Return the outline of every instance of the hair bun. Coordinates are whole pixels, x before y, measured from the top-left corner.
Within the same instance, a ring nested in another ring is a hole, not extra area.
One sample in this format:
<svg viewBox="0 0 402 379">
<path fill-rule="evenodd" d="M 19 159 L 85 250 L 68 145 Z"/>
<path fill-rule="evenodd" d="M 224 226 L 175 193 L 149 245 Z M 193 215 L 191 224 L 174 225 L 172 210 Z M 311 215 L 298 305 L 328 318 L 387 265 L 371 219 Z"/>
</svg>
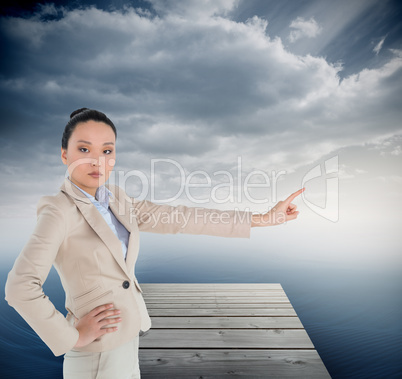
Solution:
<svg viewBox="0 0 402 379">
<path fill-rule="evenodd" d="M 88 108 L 81 108 L 79 109 L 78 109 L 74 111 L 70 114 L 70 119 L 71 119 L 78 114 L 83 112 L 90 109 Z"/>
</svg>

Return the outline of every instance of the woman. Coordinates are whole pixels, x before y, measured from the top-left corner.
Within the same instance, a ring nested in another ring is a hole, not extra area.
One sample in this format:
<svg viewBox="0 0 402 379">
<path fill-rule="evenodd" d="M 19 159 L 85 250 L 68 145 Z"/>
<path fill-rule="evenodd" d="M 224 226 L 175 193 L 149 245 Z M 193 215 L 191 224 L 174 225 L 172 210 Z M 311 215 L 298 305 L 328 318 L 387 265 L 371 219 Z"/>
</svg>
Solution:
<svg viewBox="0 0 402 379">
<path fill-rule="evenodd" d="M 14 307 L 50 348 L 55 355 L 65 354 L 63 368 L 64 378 L 139 378 L 138 353 L 138 332 L 148 330 L 151 324 L 134 271 L 139 248 L 139 232 L 204 234 L 231 237 L 249 237 L 250 227 L 273 225 L 295 219 L 298 213 L 291 201 L 305 189 L 299 190 L 265 214 L 253 215 L 248 212 L 221 211 L 179 206 L 156 205 L 148 201 L 136 201 L 128 197 L 120 187 L 105 185 L 114 167 L 116 155 L 116 129 L 112 121 L 99 111 L 83 108 L 72 113 L 64 131 L 62 139 L 61 158 L 68 168 L 69 177 L 65 179 L 60 191 L 56 196 L 43 197 L 38 204 L 38 218 L 35 230 L 13 266 L 6 284 L 6 300 Z M 68 314 L 64 317 L 43 293 L 42 287 L 52 265 L 56 267 L 66 294 L 66 307 Z M 182 217 L 172 217 L 180 212 Z M 222 222 L 216 223 L 217 215 Z"/>
</svg>

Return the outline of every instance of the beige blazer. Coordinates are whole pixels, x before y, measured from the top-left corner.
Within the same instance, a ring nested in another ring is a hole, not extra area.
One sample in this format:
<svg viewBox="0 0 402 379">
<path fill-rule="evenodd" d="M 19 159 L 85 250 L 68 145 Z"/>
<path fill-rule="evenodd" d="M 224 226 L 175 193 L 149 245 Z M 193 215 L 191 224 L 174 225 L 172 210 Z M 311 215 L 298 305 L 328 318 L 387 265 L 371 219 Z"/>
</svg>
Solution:
<svg viewBox="0 0 402 379">
<path fill-rule="evenodd" d="M 20 314 L 48 346 L 56 356 L 63 354 L 72 349 L 77 342 L 78 332 L 73 325 L 74 317 L 80 318 L 97 306 L 112 302 L 116 308 L 121 310 L 122 322 L 118 324 L 118 331 L 106 334 L 85 347 L 77 350 L 97 352 L 112 349 L 127 342 L 137 336 L 140 330 L 145 331 L 151 327 L 151 323 L 134 270 L 139 248 L 139 231 L 162 233 L 180 233 L 201 234 L 230 237 L 249 237 L 251 224 L 251 212 L 225 211 L 179 206 L 157 205 L 148 201 L 137 201 L 127 196 L 120 187 L 108 186 L 113 194 L 109 208 L 130 233 L 127 255 L 125 260 L 122 252 L 121 243 L 96 208 L 87 197 L 66 179 L 57 195 L 44 197 L 38 202 L 37 225 L 29 240 L 16 260 L 6 282 L 6 299 Z M 65 306 L 68 312 L 66 318 L 57 310 L 43 291 L 42 286 L 46 279 L 53 264 L 60 277 L 66 296 Z"/>
</svg>

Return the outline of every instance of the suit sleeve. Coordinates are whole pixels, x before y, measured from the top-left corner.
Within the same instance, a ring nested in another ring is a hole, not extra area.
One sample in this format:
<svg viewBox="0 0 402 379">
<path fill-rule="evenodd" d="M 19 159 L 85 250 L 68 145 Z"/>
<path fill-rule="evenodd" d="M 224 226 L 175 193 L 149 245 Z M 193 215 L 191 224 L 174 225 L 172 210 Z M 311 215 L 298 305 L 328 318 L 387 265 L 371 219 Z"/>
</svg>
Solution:
<svg viewBox="0 0 402 379">
<path fill-rule="evenodd" d="M 58 252 L 59 248 L 63 241 L 65 232 L 65 224 L 63 214 L 57 207 L 51 204 L 50 198 L 42 198 L 38 205 L 38 216 L 36 228 L 25 246 L 16 260 L 14 265 L 8 276 L 5 289 L 7 302 L 17 311 L 48 346 L 56 356 L 63 354 L 72 349 L 78 340 L 79 333 L 54 306 L 47 296 L 43 292 L 42 286 L 46 279 Z"/>
<path fill-rule="evenodd" d="M 226 211 L 196 207 L 158 205 L 146 200 L 142 201 L 138 201 L 132 199 L 133 208 L 132 213 L 136 218 L 140 231 L 144 231 L 158 233 L 178 233 L 197 234 L 227 237 L 238 237 L 249 238 L 250 234 L 252 213 L 250 212 L 235 210 L 226 210 Z"/>
</svg>

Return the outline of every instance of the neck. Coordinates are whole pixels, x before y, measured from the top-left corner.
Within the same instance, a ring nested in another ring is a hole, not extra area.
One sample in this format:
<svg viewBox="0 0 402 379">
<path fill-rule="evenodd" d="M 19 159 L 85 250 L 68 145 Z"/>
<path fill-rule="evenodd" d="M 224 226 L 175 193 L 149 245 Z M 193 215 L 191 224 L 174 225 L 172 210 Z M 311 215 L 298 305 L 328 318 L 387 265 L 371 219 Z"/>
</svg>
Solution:
<svg viewBox="0 0 402 379">
<path fill-rule="evenodd" d="M 88 187 L 84 186 L 81 184 L 76 182 L 70 178 L 69 179 L 70 181 L 79 188 L 87 193 L 92 196 L 95 197 L 96 192 L 98 187 Z"/>
</svg>

